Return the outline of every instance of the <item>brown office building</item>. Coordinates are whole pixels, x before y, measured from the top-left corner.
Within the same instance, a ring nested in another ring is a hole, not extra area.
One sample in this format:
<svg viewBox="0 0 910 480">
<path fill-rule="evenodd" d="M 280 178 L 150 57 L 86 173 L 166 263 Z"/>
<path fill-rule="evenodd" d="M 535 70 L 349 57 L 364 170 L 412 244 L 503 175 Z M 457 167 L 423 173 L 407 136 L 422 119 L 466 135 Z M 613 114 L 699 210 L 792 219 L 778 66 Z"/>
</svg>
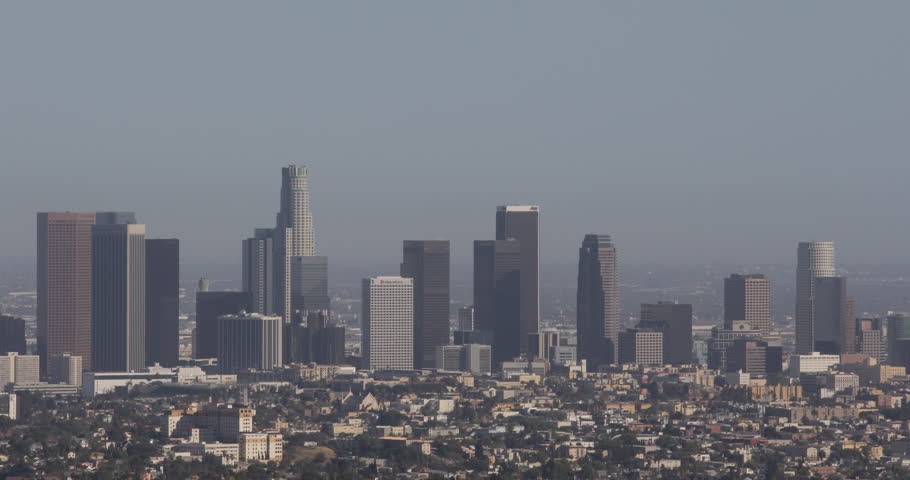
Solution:
<svg viewBox="0 0 910 480">
<path fill-rule="evenodd" d="M 497 207 L 496 216 L 496 240 L 516 239 L 520 244 L 520 321 L 518 334 L 522 353 L 528 353 L 528 334 L 537 332 L 539 328 L 540 257 L 539 244 L 539 206 L 521 206 L 510 205 Z"/>
<path fill-rule="evenodd" d="M 761 274 L 752 274 L 746 275 L 734 274 L 724 280 L 724 328 L 730 330 L 734 321 L 746 321 L 753 329 L 761 331 L 763 337 L 770 334 L 770 281 Z"/>
<path fill-rule="evenodd" d="M 492 350 L 494 364 L 513 359 L 520 354 L 522 339 L 527 343 L 527 336 L 522 337 L 520 330 L 521 260 L 521 246 L 518 240 L 474 241 L 474 285 L 475 331 L 491 332 L 493 337 Z"/>
<path fill-rule="evenodd" d="M 413 279 L 414 293 L 414 369 L 436 368 L 436 351 L 438 346 L 449 345 L 450 291 L 450 246 L 448 240 L 405 240 L 403 244 L 403 261 L 400 267 L 400 276 Z"/>
<path fill-rule="evenodd" d="M 767 371 L 767 344 L 761 341 L 746 339 L 737 339 L 733 343 L 727 350 L 726 357 L 726 370 L 732 372 L 742 371 L 751 375 L 766 375 Z"/>
<path fill-rule="evenodd" d="M 616 364 L 618 359 L 618 346 L 621 314 L 620 307 L 620 291 L 616 249 L 609 235 L 587 234 L 579 251 L 579 260 L 577 286 L 577 316 L 578 358 L 587 360 L 590 369 L 602 364 Z"/>
<path fill-rule="evenodd" d="M 41 358 L 42 372 L 47 372 L 52 357 L 66 353 L 82 357 L 86 368 L 91 370 L 92 348 L 92 227 L 95 223 L 96 213 L 48 212 L 37 214 L 37 302 L 38 352 Z"/>
<path fill-rule="evenodd" d="M 663 342 L 663 360 L 666 364 L 677 365 L 691 364 L 693 347 L 692 326 L 693 317 L 691 304 L 679 304 L 675 302 L 659 302 L 655 304 L 642 304 L 639 328 L 656 330 L 664 333 Z"/>
<path fill-rule="evenodd" d="M 173 367 L 177 365 L 179 360 L 179 239 L 146 239 L 146 361 L 148 365 L 158 363 L 163 366 Z"/>
</svg>

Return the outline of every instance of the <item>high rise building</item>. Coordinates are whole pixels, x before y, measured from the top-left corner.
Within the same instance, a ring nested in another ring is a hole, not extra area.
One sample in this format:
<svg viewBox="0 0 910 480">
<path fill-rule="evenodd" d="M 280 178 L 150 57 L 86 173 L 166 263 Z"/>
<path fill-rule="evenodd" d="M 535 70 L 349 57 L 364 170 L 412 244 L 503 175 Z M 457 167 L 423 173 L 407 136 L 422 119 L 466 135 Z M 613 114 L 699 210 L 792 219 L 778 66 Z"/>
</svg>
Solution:
<svg viewBox="0 0 910 480">
<path fill-rule="evenodd" d="M 888 364 L 898 366 L 910 367 L 910 315 L 901 313 L 888 313 L 887 322 Z"/>
<path fill-rule="evenodd" d="M 458 308 L 458 330 L 465 331 L 470 331 L 474 330 L 474 309 L 473 305 L 469 306 Z"/>
<path fill-rule="evenodd" d="M 884 363 L 888 360 L 887 355 L 887 348 L 881 321 L 879 318 L 860 318 L 855 323 L 858 353 L 864 354 L 876 359 L 878 363 Z"/>
<path fill-rule="evenodd" d="M 824 354 L 838 354 L 849 353 L 852 349 L 844 345 L 844 339 L 849 336 L 844 331 L 848 329 L 855 330 L 855 325 L 848 312 L 848 303 L 846 277 L 818 277 L 815 281 L 813 308 L 814 351 Z"/>
<path fill-rule="evenodd" d="M 285 363 L 316 363 L 322 365 L 339 365 L 344 363 L 345 351 L 345 327 L 329 326 L 326 312 L 310 312 L 305 324 L 297 319 L 290 324 L 286 324 L 284 337 L 285 345 L 284 351 L 285 357 Z"/>
<path fill-rule="evenodd" d="M 539 312 L 540 308 L 539 297 L 540 285 L 539 206 L 524 206 L 506 205 L 497 207 L 496 218 L 496 240 L 502 241 L 510 239 L 518 240 L 520 244 L 520 319 L 518 333 L 521 353 L 526 353 L 528 349 L 528 334 L 537 332 L 539 328 Z"/>
<path fill-rule="evenodd" d="M 529 334 L 529 347 L 528 360 L 541 359 L 551 361 L 550 352 L 552 347 L 559 346 L 560 342 L 560 338 L 558 332 L 547 331 Z"/>
<path fill-rule="evenodd" d="M 315 234 L 310 206 L 307 167 L 291 165 L 282 169 L 282 178 L 280 210 L 277 216 L 276 227 L 273 233 L 275 269 L 276 279 L 274 283 L 275 292 L 273 296 L 275 303 L 275 313 L 283 317 L 285 322 L 291 322 L 293 313 L 292 302 L 293 295 L 291 262 L 293 257 L 311 257 L 316 255 Z"/>
<path fill-rule="evenodd" d="M 414 291 L 414 368 L 436 368 L 437 347 L 449 344 L 450 296 L 450 249 L 448 240 L 404 240 L 403 245 L 403 260 L 400 267 L 400 276 L 413 279 Z"/>
<path fill-rule="evenodd" d="M 492 332 L 492 352 L 494 365 L 512 359 L 521 354 L 521 312 L 520 308 L 521 284 L 521 245 L 518 240 L 474 241 L 474 281 L 473 285 L 474 299 L 475 331 Z"/>
<path fill-rule="evenodd" d="M 95 224 L 92 228 L 92 370 L 98 372 L 121 372 L 138 371 L 145 367 L 145 298 L 146 266 L 145 243 L 145 226 L 140 224 Z"/>
<path fill-rule="evenodd" d="M 146 293 L 145 335 L 146 343 L 146 364 L 151 365 L 157 363 L 163 366 L 172 367 L 177 366 L 179 359 L 179 239 L 147 239 L 145 244 L 146 254 L 146 277 L 145 281 Z"/>
<path fill-rule="evenodd" d="M 250 310 L 250 300 L 248 292 L 233 292 L 225 291 L 221 292 L 196 292 L 196 332 L 194 346 L 194 358 L 216 358 L 218 354 L 218 317 L 226 315 L 234 315 Z"/>
<path fill-rule="evenodd" d="M 734 372 L 740 371 L 754 375 L 767 375 L 767 343 L 762 341 L 742 338 L 735 340 L 732 345 L 728 348 L 726 356 L 726 367 L 727 371 Z"/>
<path fill-rule="evenodd" d="M 197 285 L 197 292 L 209 292 L 210 290 L 210 281 L 207 277 L 202 277 L 198 280 Z"/>
<path fill-rule="evenodd" d="M 49 376 L 51 383 L 75 385 L 81 386 L 82 382 L 82 358 L 68 354 L 61 354 L 51 358 L 51 362 Z"/>
<path fill-rule="evenodd" d="M 303 318 L 308 318 L 311 313 L 322 313 L 328 318 L 330 309 L 330 298 L 328 294 L 328 281 L 327 256 L 296 256 L 291 258 L 291 282 L 292 298 L 291 303 L 294 314 L 300 313 Z"/>
<path fill-rule="evenodd" d="M 744 321 L 733 321 L 730 328 L 722 328 L 714 327 L 708 345 L 708 367 L 723 372 L 731 370 L 727 367 L 727 354 L 728 350 L 736 340 L 760 340 L 762 335 L 760 330 L 754 329 L 751 325 Z"/>
<path fill-rule="evenodd" d="M 600 364 L 616 364 L 618 359 L 618 343 L 621 313 L 620 306 L 620 291 L 616 249 L 609 235 L 587 234 L 584 239 L 579 254 L 577 305 L 578 358 L 587 360 L 589 365 L 594 368 Z"/>
<path fill-rule="evenodd" d="M 796 326 L 796 354 L 809 354 L 814 351 L 816 332 L 814 320 L 814 304 L 816 277 L 836 277 L 835 260 L 835 254 L 833 242 L 827 241 L 815 241 L 811 242 L 800 242 L 798 248 L 798 260 L 797 273 L 795 322 Z"/>
<path fill-rule="evenodd" d="M 381 276 L 362 279 L 362 339 L 363 367 L 370 370 L 410 370 L 414 368 L 413 361 L 414 326 L 413 279 L 390 276 Z"/>
<path fill-rule="evenodd" d="M 619 346 L 619 363 L 624 364 L 636 364 L 642 366 L 660 366 L 664 364 L 663 351 L 664 333 L 659 331 L 642 329 L 630 329 L 620 333 Z"/>
<path fill-rule="evenodd" d="M 95 223 L 95 213 L 48 212 L 37 214 L 37 322 L 38 352 L 42 361 L 42 371 L 47 371 L 51 356 L 66 353 L 80 356 L 85 359 L 87 369 L 91 368 L 92 342 L 92 227 Z"/>
<path fill-rule="evenodd" d="M 664 301 L 654 304 L 642 304 L 639 328 L 654 330 L 663 332 L 663 361 L 668 364 L 679 365 L 692 363 L 693 340 L 692 335 L 692 324 L 693 318 L 691 305 Z"/>
<path fill-rule="evenodd" d="M 460 371 L 469 372 L 476 375 L 489 375 L 492 370 L 492 351 L 490 345 L 468 344 L 463 345 L 441 345 L 437 347 L 437 355 L 436 364 L 438 369 L 446 371 Z"/>
<path fill-rule="evenodd" d="M 755 329 L 760 330 L 764 336 L 770 335 L 770 281 L 761 274 L 750 274 L 746 275 L 734 274 L 724 280 L 724 329 L 730 329 L 734 321 L 744 321 L 748 323 Z"/>
<path fill-rule="evenodd" d="M 223 374 L 233 374 L 248 369 L 262 370 L 266 371 L 281 367 L 283 355 L 282 346 L 283 321 L 280 317 L 264 316 L 257 314 L 240 313 L 235 315 L 222 315 L 217 318 L 217 343 L 219 368 Z"/>
<path fill-rule="evenodd" d="M 253 312 L 271 316 L 274 305 L 274 289 L 273 284 L 275 280 L 274 263 L 273 229 L 264 228 L 256 228 L 253 237 L 243 240 L 242 248 L 243 252 L 242 279 L 244 291 L 249 292 L 252 304 L 250 308 Z"/>
<path fill-rule="evenodd" d="M 14 352 L 10 352 L 0 357 L 0 391 L 8 384 L 33 384 L 39 382 L 40 362 L 40 357 L 33 355 L 20 355 Z"/>
<path fill-rule="evenodd" d="M 11 352 L 15 352 L 21 355 L 26 355 L 25 323 L 24 319 L 15 317 L 8 315 L 0 315 L 0 354 L 5 354 Z"/>
</svg>

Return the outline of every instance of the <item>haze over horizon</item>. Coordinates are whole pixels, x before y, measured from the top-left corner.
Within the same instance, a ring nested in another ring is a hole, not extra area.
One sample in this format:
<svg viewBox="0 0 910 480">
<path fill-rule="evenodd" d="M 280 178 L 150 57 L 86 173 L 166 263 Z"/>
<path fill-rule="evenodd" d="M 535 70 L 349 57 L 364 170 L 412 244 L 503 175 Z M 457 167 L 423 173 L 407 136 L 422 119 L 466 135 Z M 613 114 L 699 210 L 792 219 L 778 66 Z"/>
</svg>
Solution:
<svg viewBox="0 0 910 480">
<path fill-rule="evenodd" d="M 454 263 L 470 265 L 471 240 L 493 238 L 495 206 L 508 203 L 541 205 L 542 261 L 573 263 L 585 232 L 612 235 L 622 264 L 692 261 L 795 263 L 798 240 L 834 240 L 838 264 L 901 263 L 910 258 L 909 227 L 901 199 L 910 170 L 910 139 L 906 134 L 910 64 L 903 50 L 910 40 L 905 24 L 910 5 L 902 2 L 856 3 L 832 0 L 822 9 L 800 3 L 714 4 L 578 3 L 557 11 L 545 2 L 423 4 L 419 3 L 323 4 L 173 3 L 171 11 L 154 4 L 0 4 L 0 164 L 0 222 L 4 227 L 0 258 L 34 259 L 36 211 L 134 210 L 152 238 L 179 237 L 183 262 L 240 262 L 240 242 L 257 227 L 273 227 L 279 201 L 280 167 L 294 163 L 308 166 L 318 252 L 334 262 L 399 262 L 402 239 L 450 238 Z"/>
</svg>

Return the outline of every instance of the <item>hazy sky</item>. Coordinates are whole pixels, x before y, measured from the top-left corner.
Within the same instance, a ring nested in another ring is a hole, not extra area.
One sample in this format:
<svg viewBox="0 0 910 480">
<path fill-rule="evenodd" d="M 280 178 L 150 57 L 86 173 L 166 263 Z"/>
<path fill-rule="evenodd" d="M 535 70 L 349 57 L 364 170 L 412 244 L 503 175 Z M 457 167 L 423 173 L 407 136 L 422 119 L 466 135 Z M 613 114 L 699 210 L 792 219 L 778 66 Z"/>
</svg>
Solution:
<svg viewBox="0 0 910 480">
<path fill-rule="evenodd" d="M 492 238 L 497 203 L 534 203 L 542 205 L 542 256 L 573 263 L 585 232 L 613 234 L 623 263 L 674 260 L 795 261 L 797 241 L 811 238 L 835 240 L 840 262 L 904 262 L 910 257 L 908 212 L 910 165 L 910 1 L 858 1 L 758 2 L 462 2 L 0 2 L 0 257 L 34 258 L 35 212 L 51 210 L 134 210 L 152 237 L 180 237 L 185 261 L 239 261 L 241 239 L 257 227 L 272 226 L 278 205 L 281 166 L 294 162 L 309 166 L 318 252 L 351 262 L 398 259 L 403 238 L 450 238 L 456 261 L 469 262 L 472 239 Z"/>
</svg>

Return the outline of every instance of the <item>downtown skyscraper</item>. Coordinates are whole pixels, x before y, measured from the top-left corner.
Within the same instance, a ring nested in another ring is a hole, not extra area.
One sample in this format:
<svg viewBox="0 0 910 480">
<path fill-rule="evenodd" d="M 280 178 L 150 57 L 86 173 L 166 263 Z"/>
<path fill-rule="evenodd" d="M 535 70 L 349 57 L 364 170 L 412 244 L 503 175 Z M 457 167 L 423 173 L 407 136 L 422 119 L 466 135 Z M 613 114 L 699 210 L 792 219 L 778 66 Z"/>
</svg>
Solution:
<svg viewBox="0 0 910 480">
<path fill-rule="evenodd" d="M 37 216 L 37 306 L 38 348 L 42 372 L 47 372 L 52 357 L 66 353 L 81 357 L 85 368 L 92 370 L 93 276 L 92 227 L 97 224 L 135 223 L 135 215 L 131 212 L 39 212 Z"/>
<path fill-rule="evenodd" d="M 815 351 L 815 312 L 814 303 L 815 297 L 816 279 L 820 277 L 836 277 L 834 243 L 829 241 L 811 241 L 809 242 L 800 242 L 798 248 L 798 256 L 795 317 L 796 337 L 796 354 L 808 354 Z"/>
<path fill-rule="evenodd" d="M 763 274 L 750 274 L 746 275 L 734 274 L 724 279 L 724 329 L 731 330 L 734 321 L 744 321 L 750 324 L 753 329 L 761 331 L 763 336 L 770 335 L 770 282 Z"/>
<path fill-rule="evenodd" d="M 283 317 L 285 322 L 290 322 L 293 315 L 292 258 L 298 256 L 311 257 L 316 255 L 315 234 L 310 206 L 307 167 L 291 165 L 282 169 L 281 203 L 273 235 L 275 271 L 274 294 L 275 314 Z"/>
<path fill-rule="evenodd" d="M 263 315 L 271 315 L 274 308 L 274 288 L 275 276 L 274 269 L 275 263 L 274 256 L 273 229 L 265 228 L 256 228 L 253 237 L 243 240 L 242 280 L 243 290 L 250 293 L 252 312 L 259 313 Z"/>
<path fill-rule="evenodd" d="M 579 259 L 577 287 L 577 318 L 578 358 L 587 360 L 590 366 L 595 367 L 600 364 L 615 364 L 618 360 L 618 347 L 620 328 L 620 291 L 616 248 L 610 235 L 587 234 L 584 238 L 579 251 Z"/>
<path fill-rule="evenodd" d="M 169 367 L 177 366 L 179 357 L 179 239 L 145 239 L 146 259 L 146 296 L 145 300 L 146 310 L 145 321 L 146 361 L 148 365 L 158 364 Z"/>
<path fill-rule="evenodd" d="M 521 309 L 521 244 L 516 239 L 508 240 L 479 240 L 474 242 L 474 273 L 473 288 L 475 336 L 483 333 L 492 334 L 493 362 L 497 365 L 504 361 L 509 361 L 520 355 L 522 337 L 520 333 Z M 525 334 L 524 341 L 528 340 Z"/>
<path fill-rule="evenodd" d="M 448 240 L 404 240 L 403 245 L 403 260 L 400 267 L 400 276 L 414 279 L 414 368 L 442 368 L 436 365 L 436 350 L 438 346 L 447 345 L 449 341 L 450 291 L 450 246 Z"/>
<path fill-rule="evenodd" d="M 381 276 L 362 279 L 362 343 L 363 367 L 374 371 L 389 370 L 410 370 L 414 368 L 414 316 L 413 279 L 389 276 Z"/>
<path fill-rule="evenodd" d="M 510 239 L 517 240 L 520 244 L 520 319 L 518 331 L 521 353 L 528 353 L 528 335 L 539 331 L 540 304 L 539 300 L 540 282 L 539 218 L 539 206 L 524 206 L 506 205 L 497 207 L 496 218 L 496 240 L 502 241 Z"/>
<path fill-rule="evenodd" d="M 98 372 L 121 372 L 138 371 L 145 367 L 146 293 L 145 289 L 146 273 L 145 225 L 130 223 L 96 224 L 92 228 L 92 370 Z"/>
</svg>

